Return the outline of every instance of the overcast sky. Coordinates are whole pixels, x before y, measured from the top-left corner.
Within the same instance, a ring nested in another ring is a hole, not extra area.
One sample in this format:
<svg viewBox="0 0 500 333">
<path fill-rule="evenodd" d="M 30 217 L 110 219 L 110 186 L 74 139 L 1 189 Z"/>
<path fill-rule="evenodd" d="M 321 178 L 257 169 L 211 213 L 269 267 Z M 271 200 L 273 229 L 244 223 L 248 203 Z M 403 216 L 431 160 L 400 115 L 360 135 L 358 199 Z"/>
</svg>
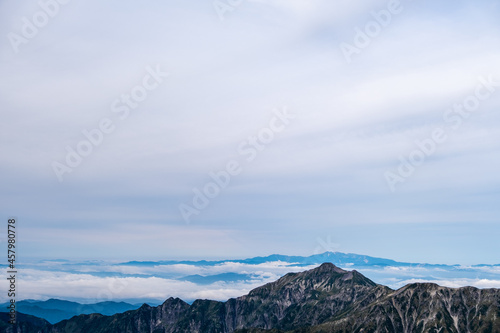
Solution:
<svg viewBox="0 0 500 333">
<path fill-rule="evenodd" d="M 40 1 L 0 1 L 0 141 L 0 209 L 4 224 L 11 215 L 18 219 L 19 254 L 26 257 L 59 258 L 157 259 L 249 257 L 274 253 L 304 255 L 331 250 L 364 254 L 406 261 L 440 263 L 500 263 L 498 243 L 500 207 L 500 130 L 500 6 L 497 1 L 349 1 L 338 0 L 146 1 Z M 210 174 L 220 175 L 217 183 Z"/>
</svg>

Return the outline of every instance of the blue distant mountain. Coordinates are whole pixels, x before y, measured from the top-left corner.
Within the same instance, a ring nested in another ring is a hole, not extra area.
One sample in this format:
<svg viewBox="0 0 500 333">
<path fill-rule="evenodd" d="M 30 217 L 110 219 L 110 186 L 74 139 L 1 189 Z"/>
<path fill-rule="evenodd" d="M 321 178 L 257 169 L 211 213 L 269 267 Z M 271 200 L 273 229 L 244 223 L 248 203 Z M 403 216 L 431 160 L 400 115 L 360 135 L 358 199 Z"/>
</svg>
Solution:
<svg viewBox="0 0 500 333">
<path fill-rule="evenodd" d="M 333 252 L 326 252 L 321 254 L 317 254 L 305 257 L 301 256 L 291 256 L 275 254 L 263 257 L 257 257 L 245 259 L 220 260 L 216 261 L 208 261 L 204 260 L 198 261 L 175 261 L 171 260 L 157 261 L 131 261 L 117 264 L 117 265 L 140 266 L 172 265 L 177 264 L 200 266 L 213 266 L 225 263 L 236 263 L 251 264 L 255 265 L 260 264 L 279 261 L 287 263 L 294 266 L 303 266 L 319 264 L 326 262 L 330 262 L 338 266 L 354 266 L 358 267 L 379 266 L 391 266 L 395 267 L 408 266 L 423 265 L 435 267 L 441 266 L 446 267 L 450 267 L 450 265 L 442 265 L 420 264 L 402 262 L 398 262 L 393 260 L 368 256 L 349 253 Z"/>
<path fill-rule="evenodd" d="M 74 302 L 56 299 L 51 299 L 44 301 L 28 300 L 24 300 L 16 302 L 16 310 L 22 313 L 32 315 L 46 320 L 51 323 L 55 323 L 65 319 L 68 319 L 76 315 L 84 314 L 99 313 L 105 315 L 110 315 L 136 309 L 140 307 L 140 305 L 134 305 L 123 302 L 115 302 L 109 301 L 90 304 L 82 304 Z M 8 302 L 0 305 L 0 312 L 8 312 L 7 306 Z"/>
</svg>

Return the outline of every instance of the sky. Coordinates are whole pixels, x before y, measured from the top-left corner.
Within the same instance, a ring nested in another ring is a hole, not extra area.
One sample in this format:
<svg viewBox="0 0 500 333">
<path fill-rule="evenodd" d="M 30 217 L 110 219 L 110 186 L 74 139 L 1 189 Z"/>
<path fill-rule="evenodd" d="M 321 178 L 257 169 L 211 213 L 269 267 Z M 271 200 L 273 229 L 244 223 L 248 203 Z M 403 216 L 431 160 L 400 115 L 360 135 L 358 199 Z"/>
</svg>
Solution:
<svg viewBox="0 0 500 333">
<path fill-rule="evenodd" d="M 380 1 L 314 0 L 152 1 L 145 3 L 126 1 L 31 0 L 22 2 L 0 1 L 0 215 L 6 227 L 8 217 L 17 218 L 18 258 L 108 259 L 127 260 L 241 258 L 272 254 L 307 255 L 331 250 L 363 254 L 403 261 L 454 264 L 500 264 L 498 243 L 499 223 L 500 108 L 500 6 L 497 1 Z"/>
</svg>

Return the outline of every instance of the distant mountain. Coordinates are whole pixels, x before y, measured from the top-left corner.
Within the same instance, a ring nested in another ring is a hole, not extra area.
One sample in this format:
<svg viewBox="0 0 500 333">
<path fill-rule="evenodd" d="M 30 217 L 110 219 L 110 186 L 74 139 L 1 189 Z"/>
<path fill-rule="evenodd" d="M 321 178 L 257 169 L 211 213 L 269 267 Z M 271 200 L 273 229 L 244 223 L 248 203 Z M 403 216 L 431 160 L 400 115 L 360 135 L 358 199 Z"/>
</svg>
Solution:
<svg viewBox="0 0 500 333">
<path fill-rule="evenodd" d="M 442 287 L 431 283 L 411 284 L 396 290 L 377 284 L 356 271 L 346 271 L 330 263 L 326 263 L 314 269 L 298 273 L 289 273 L 276 281 L 254 289 L 247 295 L 221 302 L 206 300 L 197 300 L 190 305 L 177 298 L 169 298 L 161 306 L 151 307 L 145 304 L 138 309 L 106 317 L 100 314 L 80 315 L 48 327 L 42 322 L 35 328 L 27 326 L 16 333 L 72 333 L 83 332 L 104 333 L 121 332 L 126 333 L 155 332 L 175 333 L 186 332 L 209 333 L 293 332 L 297 333 L 322 332 L 381 332 L 413 333 L 421 332 L 500 332 L 500 289 L 478 289 L 471 287 L 455 289 Z"/>
<path fill-rule="evenodd" d="M 324 253 L 307 256 L 292 256 L 276 254 L 263 257 L 256 257 L 244 259 L 236 259 L 209 261 L 206 260 L 194 261 L 185 260 L 181 261 L 170 260 L 150 261 L 131 261 L 114 264 L 118 266 L 147 266 L 170 265 L 176 265 L 180 264 L 184 265 L 201 266 L 214 266 L 226 263 L 240 263 L 244 264 L 255 265 L 272 262 L 283 262 L 295 266 L 304 266 L 315 265 L 328 262 L 340 267 L 390 267 L 405 267 L 409 266 L 413 267 L 418 266 L 418 267 L 437 268 L 441 267 L 446 268 L 460 268 L 461 266 L 457 264 L 453 265 L 439 264 L 417 263 L 399 262 L 394 260 L 350 253 L 334 252 L 324 252 Z M 495 265 L 481 264 L 470 266 L 473 267 L 500 267 L 500 264 Z"/>
<path fill-rule="evenodd" d="M 56 323 L 62 320 L 70 318 L 77 315 L 84 314 L 99 313 L 105 315 L 110 315 L 136 309 L 140 306 L 130 304 L 123 302 L 114 302 L 110 301 L 91 304 L 83 304 L 62 300 L 54 299 L 50 299 L 45 301 L 25 300 L 16 302 L 16 307 L 17 311 L 26 314 L 35 316 L 46 320 L 51 323 Z M 0 304 L 0 312 L 6 312 L 8 311 L 7 307 L 8 303 Z"/>
<path fill-rule="evenodd" d="M 116 265 L 139 266 L 146 266 L 169 265 L 179 264 L 199 266 L 213 266 L 225 263 L 242 263 L 255 265 L 270 262 L 280 261 L 296 265 L 311 265 L 320 264 L 326 262 L 330 262 L 338 266 L 347 266 L 351 265 L 358 266 L 397 266 L 416 265 L 411 263 L 398 262 L 393 260 L 348 253 L 334 252 L 326 252 L 321 254 L 317 254 L 305 257 L 301 256 L 291 256 L 275 254 L 263 257 L 258 257 L 243 259 L 208 261 L 204 260 L 198 261 L 175 261 L 171 260 L 153 261 L 132 261 L 116 264 Z"/>
</svg>

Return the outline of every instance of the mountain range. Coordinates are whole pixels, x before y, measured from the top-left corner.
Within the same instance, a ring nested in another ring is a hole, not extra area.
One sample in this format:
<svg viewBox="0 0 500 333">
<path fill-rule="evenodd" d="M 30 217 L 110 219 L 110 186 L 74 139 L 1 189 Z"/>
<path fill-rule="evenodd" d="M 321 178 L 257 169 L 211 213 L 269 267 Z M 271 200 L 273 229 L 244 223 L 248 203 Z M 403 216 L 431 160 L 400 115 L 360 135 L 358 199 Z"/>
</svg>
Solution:
<svg viewBox="0 0 500 333">
<path fill-rule="evenodd" d="M 50 299 L 45 301 L 29 300 L 24 300 L 16 302 L 16 308 L 18 312 L 42 318 L 46 320 L 50 323 L 56 323 L 80 314 L 84 314 L 99 313 L 105 315 L 111 315 L 139 308 L 141 305 L 133 305 L 128 303 L 108 301 L 90 304 L 80 304 L 80 303 L 56 299 Z M 9 311 L 8 307 L 9 303 L 0 304 L 0 312 L 7 312 Z"/>
<path fill-rule="evenodd" d="M 130 333 L 148 332 L 157 333 L 191 332 L 196 333 L 233 333 L 292 332 L 296 333 L 323 332 L 401 332 L 405 333 L 416 332 L 500 332 L 500 289 L 478 289 L 473 287 L 447 288 L 431 283 L 412 283 L 396 290 L 376 283 L 355 270 L 351 271 L 344 270 L 330 263 L 325 263 L 314 269 L 285 275 L 276 281 L 251 290 L 247 295 L 230 299 L 225 302 L 199 299 L 189 304 L 178 298 L 170 298 L 156 308 L 145 304 L 137 309 L 110 316 L 99 314 L 83 314 L 52 325 L 46 321 L 35 317 L 19 314 L 17 333 L 78 333 L 82 332 L 105 333 L 117 332 Z M 0 316 L 0 328 L 5 332 L 14 332 L 14 328 L 5 322 L 5 316 Z"/>
<path fill-rule="evenodd" d="M 407 266 L 416 264 L 395 261 L 393 260 L 351 253 L 333 252 L 328 251 L 320 254 L 316 254 L 309 256 L 294 256 L 275 254 L 244 259 L 222 260 L 215 260 L 211 261 L 205 260 L 193 261 L 185 260 L 179 261 L 171 260 L 149 261 L 130 261 L 117 264 L 124 266 L 145 266 L 168 265 L 180 264 L 200 266 L 212 266 L 219 265 L 223 263 L 238 263 L 255 265 L 270 262 L 283 262 L 292 264 L 308 265 L 326 262 L 330 262 L 340 266 L 347 264 L 358 266 Z M 442 267 L 447 265 L 438 265 Z"/>
</svg>

